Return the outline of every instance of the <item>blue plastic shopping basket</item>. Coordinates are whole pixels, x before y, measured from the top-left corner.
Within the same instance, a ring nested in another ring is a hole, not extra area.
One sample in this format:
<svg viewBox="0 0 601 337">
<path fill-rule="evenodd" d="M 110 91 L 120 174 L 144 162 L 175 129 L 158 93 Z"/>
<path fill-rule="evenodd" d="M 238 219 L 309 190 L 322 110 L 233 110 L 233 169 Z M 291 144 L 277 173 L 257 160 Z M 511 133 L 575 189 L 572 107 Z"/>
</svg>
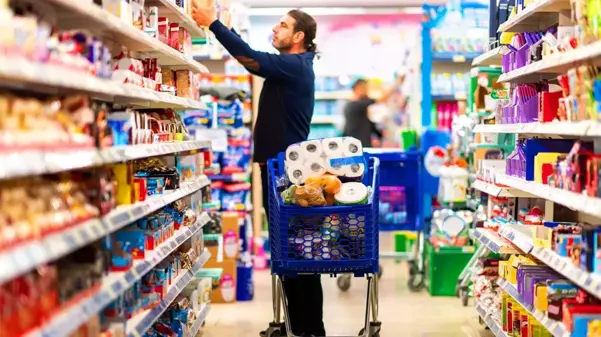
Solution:
<svg viewBox="0 0 601 337">
<path fill-rule="evenodd" d="M 384 149 L 368 148 L 363 150 L 371 156 L 380 159 L 380 214 L 379 225 L 380 231 L 419 231 L 423 229 L 424 218 L 423 209 L 423 154 L 419 151 L 411 149 L 406 151 L 395 149 Z M 400 192 L 402 201 L 390 196 Z"/>
<path fill-rule="evenodd" d="M 284 154 L 280 153 L 277 159 L 268 160 L 269 180 L 269 230 L 271 249 L 272 274 L 286 276 L 301 274 L 327 274 L 350 273 L 360 276 L 378 273 L 379 245 L 378 229 L 379 209 L 379 159 L 364 155 L 368 168 L 361 181 L 371 189 L 367 204 L 362 205 L 303 208 L 299 206 L 284 204 L 277 187 L 276 179 L 284 175 Z"/>
</svg>

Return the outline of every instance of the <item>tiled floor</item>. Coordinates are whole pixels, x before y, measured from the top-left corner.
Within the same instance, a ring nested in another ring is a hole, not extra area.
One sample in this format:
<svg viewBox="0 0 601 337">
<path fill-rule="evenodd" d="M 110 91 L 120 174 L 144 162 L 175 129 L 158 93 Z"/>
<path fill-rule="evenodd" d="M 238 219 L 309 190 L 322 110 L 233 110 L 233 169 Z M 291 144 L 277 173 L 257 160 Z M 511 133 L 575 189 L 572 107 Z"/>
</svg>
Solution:
<svg viewBox="0 0 601 337">
<path fill-rule="evenodd" d="M 480 337 L 489 337 L 493 335 L 478 324 L 478 318 L 473 306 L 462 307 L 459 298 L 430 297 L 426 291 L 419 293 L 411 293 L 407 288 L 407 263 L 396 264 L 392 261 L 383 261 L 384 276 L 380 281 L 380 319 L 383 323 L 382 337 L 453 337 L 457 336 Z M 203 337 L 257 337 L 259 332 L 265 328 L 272 317 L 272 309 L 270 277 L 268 272 L 256 272 L 255 277 L 255 298 L 253 302 L 213 305 L 204 329 Z M 356 336 L 362 324 L 362 318 L 364 314 L 366 283 L 365 279 L 354 279 L 351 289 L 345 293 L 338 290 L 335 280 L 324 276 L 324 293 L 325 323 L 329 336 Z"/>
</svg>

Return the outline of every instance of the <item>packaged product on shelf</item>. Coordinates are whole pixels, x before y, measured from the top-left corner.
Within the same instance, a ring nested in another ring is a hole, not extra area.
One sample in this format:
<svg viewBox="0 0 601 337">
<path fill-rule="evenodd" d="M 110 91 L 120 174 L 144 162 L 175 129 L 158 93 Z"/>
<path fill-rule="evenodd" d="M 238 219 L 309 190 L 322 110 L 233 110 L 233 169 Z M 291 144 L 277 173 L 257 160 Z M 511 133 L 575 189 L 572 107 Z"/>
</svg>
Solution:
<svg viewBox="0 0 601 337">
<path fill-rule="evenodd" d="M 227 151 L 223 153 L 221 160 L 221 173 L 226 174 L 239 173 L 248 172 L 250 164 L 251 156 L 251 151 L 250 144 L 242 144 L 244 143 L 230 143 L 230 146 L 228 146 Z"/>
<path fill-rule="evenodd" d="M 221 200 L 221 209 L 225 211 L 242 211 L 246 209 L 246 201 L 251 187 L 251 183 L 235 183 L 233 184 L 226 184 L 222 193 Z"/>
<path fill-rule="evenodd" d="M 209 260 L 205 266 L 207 269 L 218 268 L 222 270 L 221 276 L 217 281 L 216 279 L 217 287 L 214 286 L 211 294 L 211 303 L 231 303 L 236 302 L 236 292 L 237 274 L 236 259 L 231 259 L 220 262 Z"/>
</svg>

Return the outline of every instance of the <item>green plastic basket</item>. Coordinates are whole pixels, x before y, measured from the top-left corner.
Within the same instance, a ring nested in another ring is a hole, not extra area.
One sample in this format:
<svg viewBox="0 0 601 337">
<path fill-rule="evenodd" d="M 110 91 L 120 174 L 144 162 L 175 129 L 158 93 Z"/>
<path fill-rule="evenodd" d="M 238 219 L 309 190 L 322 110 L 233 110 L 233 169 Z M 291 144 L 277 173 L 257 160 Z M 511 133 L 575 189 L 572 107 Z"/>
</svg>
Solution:
<svg viewBox="0 0 601 337">
<path fill-rule="evenodd" d="M 426 285 L 431 296 L 456 296 L 456 287 L 459 276 L 467 264 L 474 253 L 475 247 L 471 246 L 459 247 L 445 247 L 435 248 L 430 241 L 426 241 L 425 248 L 425 257 Z"/>
</svg>

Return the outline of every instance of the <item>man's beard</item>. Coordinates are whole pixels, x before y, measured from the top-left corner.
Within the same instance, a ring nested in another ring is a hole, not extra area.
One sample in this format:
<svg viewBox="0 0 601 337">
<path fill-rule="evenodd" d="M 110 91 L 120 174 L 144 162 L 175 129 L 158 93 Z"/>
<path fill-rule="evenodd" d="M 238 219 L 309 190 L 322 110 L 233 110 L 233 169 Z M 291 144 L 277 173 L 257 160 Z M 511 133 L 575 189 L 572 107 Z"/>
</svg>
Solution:
<svg viewBox="0 0 601 337">
<path fill-rule="evenodd" d="M 275 40 L 272 44 L 275 49 L 278 50 L 279 53 L 284 54 L 289 53 L 292 48 L 292 43 L 290 42 L 282 41 L 279 45 L 276 45 Z"/>
</svg>

